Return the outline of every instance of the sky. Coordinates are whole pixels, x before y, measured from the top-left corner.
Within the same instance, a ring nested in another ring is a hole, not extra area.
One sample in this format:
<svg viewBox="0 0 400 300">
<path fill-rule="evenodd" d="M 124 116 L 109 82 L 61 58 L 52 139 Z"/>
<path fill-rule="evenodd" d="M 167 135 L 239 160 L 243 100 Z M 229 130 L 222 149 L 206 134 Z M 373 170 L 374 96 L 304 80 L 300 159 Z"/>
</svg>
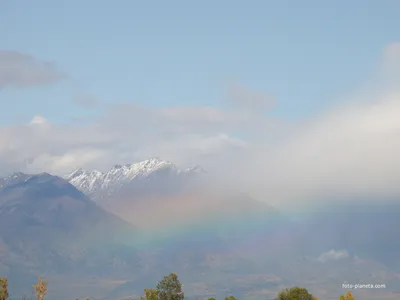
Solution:
<svg viewBox="0 0 400 300">
<path fill-rule="evenodd" d="M 400 194 L 397 184 L 400 174 L 399 112 L 400 54 L 399 20 L 400 2 L 395 0 L 375 1 L 293 1 L 112 1 L 38 1 L 0 0 L 0 167 L 2 176 L 16 171 L 64 174 L 78 167 L 105 170 L 115 164 L 124 164 L 155 156 L 167 159 L 183 166 L 201 164 L 225 180 L 234 181 L 259 194 L 277 199 L 331 194 L 392 196 Z"/>
</svg>

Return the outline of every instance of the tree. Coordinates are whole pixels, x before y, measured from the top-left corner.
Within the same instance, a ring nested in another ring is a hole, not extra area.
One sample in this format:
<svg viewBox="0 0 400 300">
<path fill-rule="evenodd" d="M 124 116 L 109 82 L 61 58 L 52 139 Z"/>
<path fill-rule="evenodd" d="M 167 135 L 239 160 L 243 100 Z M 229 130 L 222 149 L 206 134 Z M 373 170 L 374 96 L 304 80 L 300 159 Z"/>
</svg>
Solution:
<svg viewBox="0 0 400 300">
<path fill-rule="evenodd" d="M 6 278 L 0 278 L 0 300 L 4 300 L 8 299 L 9 295 L 8 290 L 8 279 Z"/>
<path fill-rule="evenodd" d="M 158 294 L 159 300 L 183 300 L 184 298 L 184 294 L 182 290 L 182 286 L 179 280 L 177 275 L 174 273 L 170 273 L 169 275 L 165 276 L 164 277 L 158 284 L 156 288 L 158 292 Z"/>
<path fill-rule="evenodd" d="M 350 291 L 346 291 L 348 292 L 344 295 L 341 295 L 339 298 L 339 300 L 355 300 L 355 299 L 351 292 Z"/>
<path fill-rule="evenodd" d="M 228 296 L 230 297 L 225 297 L 224 300 L 238 300 L 233 296 Z"/>
<path fill-rule="evenodd" d="M 141 300 L 159 300 L 159 291 L 154 289 L 144 289 L 144 296 L 141 297 Z"/>
<path fill-rule="evenodd" d="M 209 298 L 207 299 L 209 300 L 217 300 L 213 297 Z"/>
<path fill-rule="evenodd" d="M 308 289 L 297 287 L 292 287 L 294 288 L 286 289 L 282 290 L 278 295 L 278 296 L 276 300 L 311 300 L 316 299 L 306 290 Z"/>
<path fill-rule="evenodd" d="M 39 277 L 38 282 L 35 286 L 34 284 L 33 287 L 35 291 L 36 296 L 38 300 L 43 300 L 45 295 L 47 294 L 47 282 L 42 279 L 42 277 Z"/>
</svg>

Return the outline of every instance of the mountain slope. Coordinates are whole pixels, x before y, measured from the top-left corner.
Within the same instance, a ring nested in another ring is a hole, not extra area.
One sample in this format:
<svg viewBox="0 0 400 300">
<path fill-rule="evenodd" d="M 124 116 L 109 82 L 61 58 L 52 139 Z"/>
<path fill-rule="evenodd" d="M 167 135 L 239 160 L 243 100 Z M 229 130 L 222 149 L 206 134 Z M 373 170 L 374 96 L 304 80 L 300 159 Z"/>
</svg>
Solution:
<svg viewBox="0 0 400 300">
<path fill-rule="evenodd" d="M 312 213 L 304 220 L 295 225 L 274 209 L 245 195 L 236 193 L 226 194 L 205 193 L 179 198 L 158 198 L 142 207 L 135 201 L 121 202 L 121 211 L 132 211 L 132 223 L 140 215 L 154 224 L 143 224 L 143 234 L 154 233 L 146 227 L 153 225 L 166 231 L 140 252 L 125 244 L 122 239 L 129 239 L 132 245 L 136 245 L 136 228 L 103 209 L 66 180 L 45 173 L 36 175 L 16 173 L 0 181 L 0 272 L 14 282 L 29 288 L 36 276 L 41 275 L 56 280 L 49 286 L 65 289 L 65 282 L 78 282 L 73 289 L 69 288 L 61 299 L 88 295 L 82 292 L 78 295 L 77 286 L 81 285 L 93 289 L 87 294 L 115 299 L 120 295 L 126 296 L 142 293 L 143 288 L 154 285 L 162 275 L 174 271 L 185 279 L 185 293 L 192 296 L 209 296 L 206 291 L 198 291 L 198 284 L 214 289 L 220 298 L 227 293 L 225 289 L 235 287 L 234 294 L 244 298 L 249 291 L 258 291 L 257 300 L 264 295 L 266 284 L 270 284 L 275 291 L 282 285 L 309 285 L 340 288 L 344 279 L 350 282 L 368 282 L 370 274 L 383 274 L 377 283 L 391 284 L 391 275 L 387 267 L 367 260 L 371 258 L 382 259 L 381 251 L 394 246 L 393 256 L 388 256 L 393 263 L 398 252 L 398 242 L 399 211 L 382 203 L 384 209 L 381 213 L 377 207 L 370 207 L 363 213 L 358 206 L 346 209 L 339 207 L 334 214 L 330 206 L 328 215 L 321 212 Z M 321 262 L 317 258 L 323 253 L 333 249 L 350 251 L 355 254 L 345 259 Z M 377 244 L 376 256 L 369 253 L 373 244 Z M 107 286 L 112 281 L 119 286 L 111 293 L 111 287 Z M 342 231 L 347 231 L 347 240 L 342 237 Z M 168 224 L 167 219 L 173 219 L 176 223 Z M 337 278 L 339 282 L 333 282 L 329 276 Z M 21 278 L 29 278 L 23 284 Z"/>
<path fill-rule="evenodd" d="M 60 273 L 77 272 L 83 274 L 90 273 L 95 270 L 112 271 L 112 263 L 115 259 L 123 261 L 126 257 L 115 257 L 116 249 L 124 249 L 123 245 L 117 236 L 134 231 L 133 226 L 114 215 L 102 209 L 72 185 L 63 179 L 46 173 L 35 175 L 21 174 L 0 187 L 0 227 L 1 261 L 11 270 L 21 269 L 25 272 L 41 272 Z M 134 257 L 133 249 L 129 256 Z"/>
<path fill-rule="evenodd" d="M 97 171 L 88 171 L 81 169 L 75 170 L 64 178 L 94 200 L 97 201 L 110 198 L 114 195 L 119 192 L 127 191 L 143 192 L 147 193 L 151 190 L 158 189 L 158 191 L 164 193 L 178 188 L 183 181 L 191 178 L 204 171 L 198 166 L 184 170 L 179 169 L 175 165 L 168 161 L 161 160 L 157 158 L 152 158 L 135 164 L 119 165 L 115 165 L 108 171 L 104 173 Z"/>
</svg>

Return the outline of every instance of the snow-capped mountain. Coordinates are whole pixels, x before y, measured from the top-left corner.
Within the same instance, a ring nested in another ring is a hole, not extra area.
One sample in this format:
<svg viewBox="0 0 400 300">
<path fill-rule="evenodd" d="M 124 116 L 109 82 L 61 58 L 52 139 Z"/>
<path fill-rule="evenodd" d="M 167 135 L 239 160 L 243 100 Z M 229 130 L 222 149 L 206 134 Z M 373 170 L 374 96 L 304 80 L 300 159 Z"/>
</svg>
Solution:
<svg viewBox="0 0 400 300">
<path fill-rule="evenodd" d="M 197 166 L 183 170 L 176 167 L 173 163 L 157 158 L 152 158 L 137 163 L 124 165 L 114 165 L 108 172 L 101 172 L 96 170 L 90 171 L 78 169 L 63 177 L 76 187 L 94 200 L 98 200 L 109 197 L 115 193 L 126 188 L 152 188 L 159 189 L 163 187 L 181 183 L 185 180 L 206 172 L 201 167 Z"/>
<path fill-rule="evenodd" d="M 27 174 L 20 172 L 16 172 L 6 177 L 0 178 L 0 188 L 3 188 L 17 183 L 26 181 L 27 180 L 33 176 L 32 174 Z"/>
</svg>

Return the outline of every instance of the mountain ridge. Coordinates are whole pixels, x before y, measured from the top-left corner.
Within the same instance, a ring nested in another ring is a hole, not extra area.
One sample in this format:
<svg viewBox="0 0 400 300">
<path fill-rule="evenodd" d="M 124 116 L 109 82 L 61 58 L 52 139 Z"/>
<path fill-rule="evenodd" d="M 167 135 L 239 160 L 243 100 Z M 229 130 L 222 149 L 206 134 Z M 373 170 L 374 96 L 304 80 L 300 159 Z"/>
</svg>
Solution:
<svg viewBox="0 0 400 300">
<path fill-rule="evenodd" d="M 35 174 L 14 173 L 0 181 L 0 270 L 13 281 L 32 274 L 41 274 L 47 277 L 60 277 L 63 283 L 68 279 L 80 280 L 89 286 L 88 278 L 96 277 L 96 291 L 103 281 L 121 277 L 129 283 L 115 288 L 115 294 L 131 294 L 156 279 L 159 274 L 173 270 L 180 274 L 189 275 L 188 285 L 206 281 L 207 286 L 213 286 L 215 277 L 231 276 L 223 282 L 218 282 L 216 289 L 221 292 L 221 286 L 247 274 L 262 273 L 266 271 L 283 279 L 278 283 L 291 282 L 317 274 L 329 274 L 334 269 L 338 277 L 354 282 L 367 277 L 367 272 L 386 272 L 382 282 L 389 284 L 390 273 L 397 270 L 399 242 L 398 233 L 400 207 L 370 206 L 358 210 L 358 205 L 346 207 L 339 206 L 325 207 L 326 213 L 317 211 L 304 220 L 293 223 L 277 210 L 253 199 L 245 194 L 230 190 L 228 194 L 216 194 L 214 199 L 211 191 L 202 189 L 205 193 L 190 198 L 173 196 L 172 200 L 167 198 L 143 199 L 134 194 L 126 199 L 127 206 L 117 197 L 108 202 L 109 209 L 93 200 L 65 179 L 47 173 Z M 325 253 L 334 255 L 343 250 L 349 253 L 348 257 L 340 260 L 331 257 L 332 261 L 320 262 L 319 257 Z M 160 233 L 147 226 L 136 227 L 138 215 L 162 229 Z M 110 210 L 120 202 L 122 212 L 133 211 L 131 221 Z M 158 177 L 141 177 L 153 187 L 167 178 L 167 173 L 161 173 L 161 181 L 151 180 Z M 247 287 L 256 288 L 258 283 L 253 281 L 242 285 L 236 294 L 245 296 Z M 168 220 L 178 221 L 179 226 L 171 225 Z M 357 277 L 360 270 L 366 274 L 364 278 Z M 109 299 L 113 292 L 108 289 L 105 293 Z M 119 170 L 124 167 L 116 165 L 114 169 Z M 167 164 L 166 170 L 175 169 Z M 183 230 L 175 231 L 180 225 Z M 301 275 L 293 276 L 298 271 Z M 179 214 L 187 218 L 183 220 Z"/>
<path fill-rule="evenodd" d="M 0 259 L 7 268 L 6 275 L 13 270 L 19 276 L 35 273 L 50 274 L 95 274 L 99 272 L 122 272 L 131 270 L 136 263 L 136 253 L 134 248 L 126 246 L 123 239 L 126 236 L 135 236 L 136 228 L 131 224 L 101 207 L 63 178 L 46 173 L 31 175 L 16 172 L 16 176 L 12 175 L 8 177 L 8 182 L 0 187 L 0 240 L 1 248 Z"/>
<path fill-rule="evenodd" d="M 136 183 L 136 187 L 143 187 L 149 184 L 150 181 L 160 179 L 170 183 L 183 180 L 207 173 L 203 168 L 197 165 L 186 169 L 181 169 L 171 162 L 166 160 L 161 160 L 158 156 L 135 163 L 122 165 L 116 164 L 107 171 L 101 172 L 97 170 L 89 171 L 80 168 L 62 177 L 94 200 L 99 200 L 107 198 L 120 191 L 125 187 Z"/>
</svg>

